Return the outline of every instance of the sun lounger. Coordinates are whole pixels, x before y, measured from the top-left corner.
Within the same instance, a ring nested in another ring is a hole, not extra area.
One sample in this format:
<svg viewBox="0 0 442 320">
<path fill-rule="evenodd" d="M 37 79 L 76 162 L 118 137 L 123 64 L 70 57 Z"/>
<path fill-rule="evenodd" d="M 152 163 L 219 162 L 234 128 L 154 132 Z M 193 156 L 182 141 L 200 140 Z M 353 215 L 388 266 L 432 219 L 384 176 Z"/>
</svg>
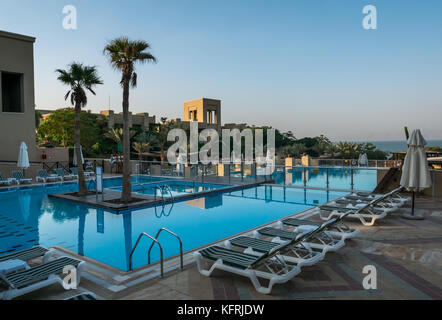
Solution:
<svg viewBox="0 0 442 320">
<path fill-rule="evenodd" d="M 83 292 L 83 293 L 70 297 L 64 300 L 84 301 L 89 300 L 97 300 L 97 298 L 95 294 L 91 292 Z"/>
<path fill-rule="evenodd" d="M 60 176 L 56 174 L 50 175 L 48 173 L 45 169 L 41 169 L 43 170 L 38 170 L 38 175 L 36 178 L 36 182 L 41 182 L 45 183 L 51 181 L 63 181 L 63 177 Z"/>
<path fill-rule="evenodd" d="M 340 238 L 344 240 L 352 238 L 358 235 L 361 232 L 357 229 L 350 228 L 341 221 L 331 225 L 327 231 L 333 236 Z M 305 227 L 317 227 L 323 224 L 320 222 L 313 222 L 305 220 L 293 218 L 287 218 L 279 221 L 280 224 L 297 228 L 301 231 L 305 230 Z M 347 211 L 341 212 L 343 213 L 349 212 Z"/>
<path fill-rule="evenodd" d="M 22 172 L 20 171 L 12 171 L 12 174 L 14 178 L 17 182 L 18 184 L 27 183 L 32 183 L 32 179 L 30 178 L 26 178 L 24 177 Z"/>
<path fill-rule="evenodd" d="M 335 204 L 338 206 L 343 206 L 347 208 L 359 208 L 371 203 L 373 201 L 363 201 L 351 200 L 344 198 L 342 199 L 338 199 L 334 200 L 331 204 Z M 383 202 L 375 204 L 371 206 L 377 210 L 379 210 L 388 213 L 392 212 L 398 209 L 400 207 L 398 206 L 394 206 L 388 203 L 384 203 Z"/>
<path fill-rule="evenodd" d="M 43 257 L 43 263 L 47 262 L 53 251 L 52 249 L 47 249 L 40 246 L 36 246 L 31 248 L 18 251 L 8 254 L 0 256 L 0 262 L 6 261 L 9 260 L 16 259 L 24 261 L 28 261 L 36 258 Z"/>
<path fill-rule="evenodd" d="M 373 226 L 376 220 L 384 218 L 387 214 L 387 212 L 374 207 L 371 203 L 354 206 L 350 205 L 344 207 L 336 205 L 322 205 L 317 208 L 320 217 L 324 220 L 328 220 L 333 218 L 338 217 L 347 212 L 351 212 L 345 217 L 359 219 L 363 225 L 368 226 Z M 324 212 L 327 215 L 323 215 Z"/>
<path fill-rule="evenodd" d="M 257 291 L 263 294 L 269 294 L 274 284 L 287 282 L 295 276 L 300 273 L 300 266 L 296 263 L 292 263 L 286 260 L 287 255 L 291 253 L 293 249 L 305 241 L 315 237 L 326 229 L 328 225 L 335 222 L 332 220 L 325 223 L 320 227 L 305 233 L 299 234 L 287 241 L 285 241 L 267 251 L 260 254 L 251 254 L 237 251 L 220 246 L 212 246 L 198 251 L 193 254 L 195 258 L 199 272 L 206 276 L 210 276 L 214 270 L 218 269 L 244 276 L 249 278 Z M 214 262 L 209 269 L 204 268 L 203 263 L 203 258 Z M 267 286 L 263 286 L 258 279 L 265 279 L 269 281 Z"/>
<path fill-rule="evenodd" d="M 16 179 L 14 178 L 10 178 L 6 180 L 3 177 L 1 171 L 0 174 L 0 185 L 11 185 L 13 183 L 17 183 Z"/>
<path fill-rule="evenodd" d="M 72 168 L 71 169 L 72 176 L 73 174 L 78 180 L 78 169 L 77 167 L 74 167 Z M 85 178 L 89 178 L 93 176 L 94 174 L 94 172 L 86 171 L 84 171 L 84 174 Z"/>
<path fill-rule="evenodd" d="M 63 280 L 59 275 L 63 273 L 64 269 L 69 266 L 77 267 L 77 285 L 80 281 L 84 266 L 84 262 L 79 260 L 67 257 L 62 257 L 60 258 L 44 263 L 30 269 L 0 276 L 0 280 L 8 288 L 4 291 L 0 292 L 0 298 L 6 300 L 12 299 L 19 296 L 29 293 L 56 283 L 63 285 Z"/>
<path fill-rule="evenodd" d="M 309 247 L 314 249 L 321 250 L 324 255 L 328 252 L 334 252 L 338 250 L 343 247 L 345 243 L 344 239 L 340 238 L 333 237 L 328 231 L 324 230 L 324 232 L 319 233 L 314 237 L 310 237 L 305 245 Z M 259 239 L 262 239 L 263 236 L 272 238 L 275 242 L 282 242 L 288 240 L 292 240 L 296 238 L 300 233 L 295 230 L 293 231 L 284 230 L 283 228 L 268 227 L 264 227 L 264 228 L 254 231 L 254 236 Z"/>
<path fill-rule="evenodd" d="M 406 196 L 401 195 L 400 193 L 403 189 L 403 187 L 398 187 L 398 188 L 394 190 L 387 194 L 389 199 L 393 200 L 395 202 L 400 202 L 403 204 L 411 200 L 411 198 Z M 379 197 L 383 197 L 385 195 L 380 194 L 376 194 L 371 192 L 356 192 L 351 195 L 357 196 L 364 197 L 372 199 L 375 199 Z"/>
<path fill-rule="evenodd" d="M 244 249 L 244 253 L 248 253 L 257 255 L 270 252 L 274 248 L 280 245 L 280 243 L 268 241 L 251 237 L 243 236 L 239 236 L 239 237 L 225 241 L 224 244 L 229 250 L 233 247 L 238 247 Z M 284 259 L 288 262 L 297 264 L 300 268 L 306 266 L 311 266 L 324 259 L 325 256 L 322 251 L 318 251 L 307 247 L 301 243 L 297 246 L 294 246 L 291 251 L 284 255 Z"/>
<path fill-rule="evenodd" d="M 73 180 L 77 177 L 71 174 L 66 174 L 66 172 L 64 168 L 57 168 L 56 171 L 57 175 L 61 177 L 64 181 L 69 180 Z"/>
<path fill-rule="evenodd" d="M 212 246 L 198 251 L 193 254 L 195 258 L 199 272 L 206 276 L 210 276 L 214 270 L 218 269 L 243 276 L 248 277 L 251 281 L 257 291 L 263 294 L 269 294 L 274 284 L 287 282 L 295 276 L 300 273 L 301 269 L 297 264 L 292 264 L 283 259 L 287 251 L 291 251 L 291 247 L 301 243 L 306 234 L 304 234 L 285 242 L 260 255 L 253 255 L 219 246 Z M 203 265 L 203 258 L 214 262 L 209 269 L 205 269 Z M 269 280 L 268 286 L 261 285 L 259 278 Z"/>
<path fill-rule="evenodd" d="M 377 197 L 368 197 L 356 195 L 346 195 L 348 196 L 344 196 L 344 199 L 349 201 L 361 203 L 369 203 L 377 199 L 381 199 L 376 205 L 380 207 L 387 208 L 397 208 L 402 207 L 405 203 L 405 201 L 402 201 L 386 195 L 385 196 Z"/>
</svg>

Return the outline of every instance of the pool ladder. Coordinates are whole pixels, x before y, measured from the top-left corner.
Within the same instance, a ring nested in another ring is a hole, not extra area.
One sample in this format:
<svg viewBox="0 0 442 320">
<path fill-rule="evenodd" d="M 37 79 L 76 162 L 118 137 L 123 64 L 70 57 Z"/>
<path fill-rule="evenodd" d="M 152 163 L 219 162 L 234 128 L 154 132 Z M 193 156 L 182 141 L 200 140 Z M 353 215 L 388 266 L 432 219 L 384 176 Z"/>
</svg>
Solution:
<svg viewBox="0 0 442 320">
<path fill-rule="evenodd" d="M 169 185 L 163 185 L 159 186 L 153 186 L 153 188 L 158 189 L 159 189 L 161 194 L 161 198 L 164 204 L 165 200 L 164 195 L 164 190 L 167 190 L 169 193 L 173 203 L 174 201 L 174 197 L 171 189 Z M 156 195 L 155 196 L 156 198 Z"/>
<path fill-rule="evenodd" d="M 164 275 L 164 264 L 163 249 L 160 242 L 159 243 L 158 238 L 162 231 L 164 231 L 170 234 L 178 239 L 180 247 L 180 266 L 182 271 L 184 267 L 183 260 L 183 247 L 181 238 L 175 233 L 165 228 L 160 228 L 155 237 L 152 236 L 144 232 L 140 234 L 129 256 L 129 271 L 133 270 L 132 269 L 132 258 L 133 254 L 139 243 L 142 237 L 147 237 L 151 239 L 152 243 L 149 248 L 148 253 L 148 265 L 152 264 L 151 263 L 151 259 L 150 257 L 151 251 L 155 243 L 158 244 L 160 251 L 160 263 L 161 277 L 165 276 Z"/>
</svg>

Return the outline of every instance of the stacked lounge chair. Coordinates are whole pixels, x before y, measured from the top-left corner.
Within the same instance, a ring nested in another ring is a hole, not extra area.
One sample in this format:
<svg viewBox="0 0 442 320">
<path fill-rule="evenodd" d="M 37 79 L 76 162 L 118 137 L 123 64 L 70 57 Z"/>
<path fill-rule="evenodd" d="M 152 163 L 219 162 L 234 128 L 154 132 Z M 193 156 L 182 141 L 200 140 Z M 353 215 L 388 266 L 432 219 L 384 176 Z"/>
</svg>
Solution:
<svg viewBox="0 0 442 320">
<path fill-rule="evenodd" d="M 14 178 L 17 182 L 18 184 L 27 183 L 32 183 L 32 178 L 26 178 L 24 177 L 22 172 L 20 171 L 12 171 L 12 174 Z"/>
</svg>

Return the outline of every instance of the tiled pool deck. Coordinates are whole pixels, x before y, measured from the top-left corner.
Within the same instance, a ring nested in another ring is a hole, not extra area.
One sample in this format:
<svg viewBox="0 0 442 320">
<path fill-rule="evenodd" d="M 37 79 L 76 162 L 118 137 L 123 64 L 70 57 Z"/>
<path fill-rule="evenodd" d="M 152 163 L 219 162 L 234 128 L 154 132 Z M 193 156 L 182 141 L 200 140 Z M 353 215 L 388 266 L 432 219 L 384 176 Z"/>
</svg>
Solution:
<svg viewBox="0 0 442 320">
<path fill-rule="evenodd" d="M 362 230 L 358 238 L 346 242 L 346 246 L 336 253 L 328 253 L 325 259 L 315 266 L 304 268 L 300 274 L 286 284 L 275 286 L 271 295 L 262 295 L 256 292 L 248 279 L 218 271 L 210 278 L 200 275 L 194 263 L 188 264 L 184 271 L 174 271 L 167 273 L 164 279 L 156 278 L 123 290 L 106 290 L 87 278 L 82 279 L 81 287 L 74 291 L 65 291 L 57 284 L 22 297 L 22 299 L 63 299 L 84 291 L 91 291 L 96 293 L 100 299 L 233 299 L 406 299 L 442 299 L 442 199 L 420 198 L 416 201 L 417 210 L 427 218 L 422 221 L 403 220 L 400 214 L 410 209 L 407 206 L 377 222 L 374 227 L 364 227 L 355 221 L 348 224 Z M 378 290 L 363 290 L 362 280 L 365 275 L 361 272 L 366 265 L 376 266 L 378 278 Z M 123 275 L 120 280 L 125 280 Z"/>
</svg>

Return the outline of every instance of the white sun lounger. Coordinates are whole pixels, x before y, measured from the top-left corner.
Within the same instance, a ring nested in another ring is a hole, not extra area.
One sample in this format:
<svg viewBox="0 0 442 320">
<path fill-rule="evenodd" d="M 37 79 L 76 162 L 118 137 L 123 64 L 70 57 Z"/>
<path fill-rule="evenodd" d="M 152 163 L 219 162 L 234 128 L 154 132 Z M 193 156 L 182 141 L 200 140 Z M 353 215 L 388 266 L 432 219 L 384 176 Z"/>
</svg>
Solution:
<svg viewBox="0 0 442 320">
<path fill-rule="evenodd" d="M 332 220 L 325 223 L 320 227 L 313 230 L 296 236 L 287 241 L 285 241 L 265 252 L 260 254 L 255 253 L 253 254 L 237 251 L 221 246 L 212 246 L 198 251 L 193 254 L 199 271 L 202 275 L 209 276 L 217 269 L 226 271 L 235 274 L 248 277 L 257 291 L 263 294 L 269 294 L 275 284 L 284 283 L 288 281 L 301 272 L 301 268 L 299 264 L 286 260 L 287 255 L 291 254 L 293 249 L 311 237 L 315 237 L 319 233 L 323 232 L 329 224 L 334 223 Z M 215 262 L 208 269 L 204 267 L 203 259 L 209 260 Z M 264 279 L 268 280 L 268 286 L 262 285 L 259 279 Z"/>
<path fill-rule="evenodd" d="M 22 172 L 20 171 L 12 171 L 13 176 L 15 180 L 16 180 L 18 184 L 27 183 L 32 183 L 32 178 L 26 178 L 24 177 Z"/>
<path fill-rule="evenodd" d="M 56 174 L 52 175 L 49 175 L 47 171 L 44 169 L 40 170 L 38 170 L 38 175 L 36 178 L 36 182 L 42 182 L 44 183 L 52 181 L 63 181 L 63 177 L 60 176 Z"/>
<path fill-rule="evenodd" d="M 72 266 L 76 268 L 77 272 L 77 285 L 80 282 L 84 267 L 85 262 L 68 257 L 61 257 L 59 258 L 25 270 L 5 275 L 0 275 L 0 281 L 8 288 L 4 291 L 0 292 L 0 299 L 9 300 L 54 284 L 55 283 L 64 284 L 63 280 L 59 275 L 63 273 L 66 267 Z"/>
</svg>

